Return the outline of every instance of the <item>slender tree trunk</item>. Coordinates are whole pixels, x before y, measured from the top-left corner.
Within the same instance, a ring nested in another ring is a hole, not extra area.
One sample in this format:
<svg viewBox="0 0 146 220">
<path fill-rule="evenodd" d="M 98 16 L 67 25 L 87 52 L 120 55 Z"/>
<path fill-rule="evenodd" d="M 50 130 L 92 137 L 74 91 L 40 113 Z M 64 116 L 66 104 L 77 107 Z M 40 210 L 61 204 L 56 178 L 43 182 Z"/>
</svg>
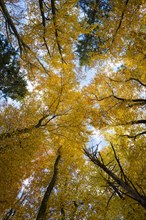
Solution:
<svg viewBox="0 0 146 220">
<path fill-rule="evenodd" d="M 52 191 L 56 182 L 57 177 L 58 173 L 58 165 L 61 158 L 60 147 L 58 150 L 58 154 L 54 164 L 54 170 L 52 178 L 49 184 L 45 193 L 39 209 L 39 211 L 37 215 L 36 220 L 45 220 L 46 216 L 46 214 L 48 202 L 49 199 Z"/>
</svg>

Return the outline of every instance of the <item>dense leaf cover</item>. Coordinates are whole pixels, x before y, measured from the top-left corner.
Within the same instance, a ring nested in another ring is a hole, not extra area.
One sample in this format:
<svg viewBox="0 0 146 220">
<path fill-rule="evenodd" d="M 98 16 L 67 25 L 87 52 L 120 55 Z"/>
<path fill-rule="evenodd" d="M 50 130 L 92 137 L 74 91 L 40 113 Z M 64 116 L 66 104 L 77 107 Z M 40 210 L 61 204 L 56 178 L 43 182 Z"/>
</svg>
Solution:
<svg viewBox="0 0 146 220">
<path fill-rule="evenodd" d="M 19 54 L 18 53 L 9 43 L 7 39 L 6 40 L 2 34 L 0 34 L 0 79 L 1 77 L 0 84 L 0 89 L 3 94 L 3 96 L 13 98 L 11 99 L 16 99 L 18 100 L 24 97 L 27 91 L 26 86 L 26 82 L 22 73 L 20 70 Z"/>
<path fill-rule="evenodd" d="M 0 38 L 0 58 L 1 74 L 0 89 L 5 95 L 15 99 L 23 98 L 18 104 L 5 102 L 1 103 L 0 126 L 0 218 L 4 220 L 9 219 L 18 220 L 22 219 L 67 220 L 79 219 L 90 220 L 146 220 L 146 143 L 145 139 L 146 131 L 146 68 L 145 4 L 144 0 L 100 0 L 94 1 L 78 0 L 31 0 L 0 0 L 1 33 Z M 23 78 L 22 69 L 25 73 L 27 80 L 32 87 L 29 93 L 26 93 L 26 83 Z M 94 74 L 91 80 L 86 80 L 85 76 L 89 77 Z"/>
</svg>

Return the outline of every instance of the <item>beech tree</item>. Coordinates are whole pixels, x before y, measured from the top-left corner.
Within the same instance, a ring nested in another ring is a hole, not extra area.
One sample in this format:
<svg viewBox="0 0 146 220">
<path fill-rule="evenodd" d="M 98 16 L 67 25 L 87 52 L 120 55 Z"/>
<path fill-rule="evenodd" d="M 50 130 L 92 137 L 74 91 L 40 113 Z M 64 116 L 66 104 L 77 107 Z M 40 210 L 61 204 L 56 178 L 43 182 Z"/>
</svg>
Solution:
<svg viewBox="0 0 146 220">
<path fill-rule="evenodd" d="M 145 5 L 143 1 L 120 1 L 96 1 L 58 0 L 45 1 L 41 0 L 35 1 L 1 1 L 0 3 L 2 23 L 1 28 L 3 34 L 11 46 L 17 50 L 20 58 L 20 68 L 26 73 L 28 81 L 32 86 L 32 90 L 18 105 L 5 103 L 1 104 L 0 127 L 0 219 L 92 219 L 107 220 L 112 219 L 145 220 L 146 206 L 145 137 L 146 132 L 145 127 L 146 120 L 145 115 L 145 90 L 146 86 L 144 17 Z M 91 66 L 94 70 L 95 76 L 86 86 L 82 86 L 81 80 L 85 69 L 88 75 Z M 92 136 L 96 132 L 104 137 L 104 147 L 97 149 L 101 146 L 97 140 L 97 145 L 92 144 Z M 16 9 L 22 7 L 21 11 Z"/>
<path fill-rule="evenodd" d="M 145 113 L 145 106 L 146 102 L 145 97 L 145 89 L 146 77 L 144 65 L 145 60 L 144 47 L 140 49 L 137 43 L 143 40 L 143 35 L 139 36 L 137 41 L 137 38 L 129 37 L 129 33 L 133 33 L 133 27 L 130 27 L 127 31 L 127 36 L 120 35 L 121 30 L 126 28 L 126 26 L 121 26 L 122 20 L 126 20 L 127 6 L 124 10 L 116 33 L 120 37 L 125 37 L 129 38 L 134 46 L 129 46 L 121 56 L 121 64 L 117 70 L 113 70 L 109 68 L 100 70 L 103 73 L 98 73 L 93 82 L 84 90 L 86 98 L 88 96 L 89 111 L 91 123 L 96 129 L 100 129 L 102 133 L 104 133 L 107 141 L 108 139 L 111 143 L 113 150 L 109 147 L 100 151 L 98 156 L 98 150 L 95 145 L 94 150 L 85 149 L 85 153 L 96 166 L 100 167 L 102 176 L 106 183 L 107 190 L 112 191 L 107 203 L 109 205 L 114 196 L 120 196 L 118 197 L 125 200 L 127 196 L 131 197 L 131 204 L 133 204 L 132 200 L 137 201 L 145 210 L 145 193 L 144 178 L 145 174 L 144 170 L 145 158 L 145 133 L 146 135 L 145 126 L 146 122 Z M 123 51 L 122 44 L 115 35 L 112 43 L 118 46 L 118 51 L 111 47 L 109 53 L 114 56 L 118 54 L 119 50 Z M 142 22 L 137 31 L 141 33 L 143 23 Z M 130 54 L 134 52 L 136 57 L 132 58 Z M 136 194 L 140 196 L 140 200 L 133 196 Z M 123 211 L 123 218 L 130 218 L 125 216 Z M 130 194 L 130 190 L 133 191 L 134 195 Z M 145 219 L 144 214 L 140 218 Z M 130 3 L 127 0 L 127 5 Z M 115 43 L 115 38 L 118 41 Z M 104 63 L 104 69 L 106 66 Z M 134 218 L 132 214 L 131 218 Z"/>
</svg>

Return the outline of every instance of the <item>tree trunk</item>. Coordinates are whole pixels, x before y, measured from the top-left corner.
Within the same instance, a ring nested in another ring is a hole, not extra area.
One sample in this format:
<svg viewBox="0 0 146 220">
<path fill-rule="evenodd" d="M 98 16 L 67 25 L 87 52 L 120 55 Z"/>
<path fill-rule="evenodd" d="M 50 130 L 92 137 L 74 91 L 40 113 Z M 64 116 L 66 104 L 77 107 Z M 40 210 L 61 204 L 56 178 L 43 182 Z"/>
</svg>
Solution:
<svg viewBox="0 0 146 220">
<path fill-rule="evenodd" d="M 85 154 L 89 157 L 91 161 L 99 167 L 110 177 L 126 192 L 126 195 L 130 197 L 136 201 L 146 210 L 146 196 L 141 195 L 136 189 L 134 186 L 133 188 L 131 184 L 130 186 L 130 181 L 128 184 L 128 181 L 125 181 L 121 179 L 115 174 L 102 162 L 96 157 L 98 156 L 95 156 L 89 153 L 88 150 L 84 149 Z"/>
<path fill-rule="evenodd" d="M 57 177 L 58 173 L 58 165 L 61 158 L 60 147 L 58 150 L 58 155 L 55 161 L 54 166 L 54 172 L 51 180 L 44 195 L 43 199 L 40 206 L 38 214 L 36 218 L 36 220 L 45 220 L 46 216 L 46 214 L 48 202 L 49 199 L 52 191 L 56 182 Z"/>
</svg>

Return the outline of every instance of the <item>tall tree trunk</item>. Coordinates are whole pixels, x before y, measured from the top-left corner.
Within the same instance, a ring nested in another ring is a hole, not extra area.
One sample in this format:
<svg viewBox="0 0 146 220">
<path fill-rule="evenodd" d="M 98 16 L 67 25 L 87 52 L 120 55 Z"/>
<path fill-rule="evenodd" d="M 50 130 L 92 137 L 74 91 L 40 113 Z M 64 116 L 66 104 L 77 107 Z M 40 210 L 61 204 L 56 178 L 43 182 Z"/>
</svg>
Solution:
<svg viewBox="0 0 146 220">
<path fill-rule="evenodd" d="M 38 216 L 37 214 L 36 220 L 45 220 L 46 216 L 47 207 L 48 201 L 50 197 L 52 191 L 56 182 L 57 177 L 58 173 L 58 165 L 61 158 L 60 147 L 58 150 L 58 154 L 54 164 L 54 170 L 52 178 L 49 184 L 45 193 L 39 209 Z"/>
<path fill-rule="evenodd" d="M 127 177 L 124 173 L 125 178 L 125 182 L 122 178 L 120 178 L 114 173 L 104 164 L 103 159 L 102 162 L 99 160 L 97 156 L 91 153 L 89 153 L 87 149 L 84 149 L 85 154 L 89 157 L 91 161 L 99 167 L 110 177 L 115 181 L 118 185 L 119 186 L 125 191 L 125 194 L 136 201 L 146 210 L 146 196 L 141 195 L 137 190 L 136 188 L 132 183 Z M 118 162 L 120 168 L 123 174 L 123 170 L 119 161 L 116 156 L 116 159 Z"/>
</svg>

